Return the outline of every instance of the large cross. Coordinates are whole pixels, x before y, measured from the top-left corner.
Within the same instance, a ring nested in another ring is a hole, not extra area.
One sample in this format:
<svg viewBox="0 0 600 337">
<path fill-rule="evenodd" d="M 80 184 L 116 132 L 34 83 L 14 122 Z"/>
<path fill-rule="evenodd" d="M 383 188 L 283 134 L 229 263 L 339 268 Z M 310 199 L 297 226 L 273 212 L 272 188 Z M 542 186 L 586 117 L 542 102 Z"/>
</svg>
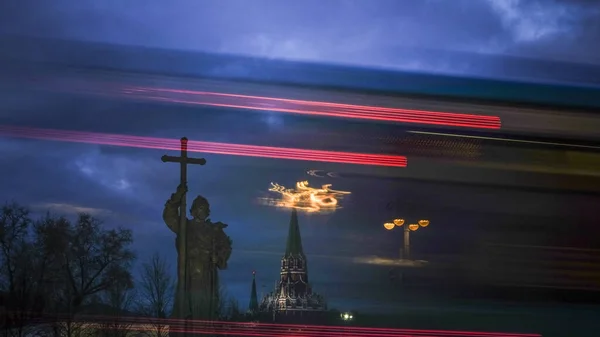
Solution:
<svg viewBox="0 0 600 337">
<path fill-rule="evenodd" d="M 185 317 L 188 306 L 185 305 L 185 295 L 187 276 L 187 240 L 186 236 L 187 232 L 187 221 L 186 198 L 185 192 L 181 199 L 180 210 L 180 223 L 178 232 L 179 238 L 179 249 L 178 264 L 183 267 L 178 269 L 178 293 L 180 297 L 178 300 L 180 312 L 179 313 Z M 161 158 L 162 162 L 172 162 L 180 164 L 180 183 L 182 187 L 187 187 L 187 164 L 195 164 L 202 165 L 206 164 L 206 160 L 203 158 L 189 158 L 187 155 L 187 149 L 188 139 L 184 137 L 180 139 L 181 145 L 181 152 L 180 157 L 164 155 Z"/>
</svg>

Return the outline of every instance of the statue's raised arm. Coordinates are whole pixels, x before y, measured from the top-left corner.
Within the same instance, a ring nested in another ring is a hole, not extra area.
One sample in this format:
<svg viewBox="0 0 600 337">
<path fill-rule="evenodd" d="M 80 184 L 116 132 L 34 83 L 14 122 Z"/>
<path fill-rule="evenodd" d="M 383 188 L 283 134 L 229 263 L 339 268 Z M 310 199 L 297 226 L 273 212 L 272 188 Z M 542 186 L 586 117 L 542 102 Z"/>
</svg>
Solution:
<svg viewBox="0 0 600 337">
<path fill-rule="evenodd" d="M 182 201 L 187 191 L 187 186 L 179 185 L 175 193 L 172 194 L 169 200 L 167 200 L 163 213 L 163 219 L 165 223 L 173 232 L 178 233 L 180 222 L 180 213 L 181 211 L 185 212 L 185 210 L 180 209 Z"/>
</svg>

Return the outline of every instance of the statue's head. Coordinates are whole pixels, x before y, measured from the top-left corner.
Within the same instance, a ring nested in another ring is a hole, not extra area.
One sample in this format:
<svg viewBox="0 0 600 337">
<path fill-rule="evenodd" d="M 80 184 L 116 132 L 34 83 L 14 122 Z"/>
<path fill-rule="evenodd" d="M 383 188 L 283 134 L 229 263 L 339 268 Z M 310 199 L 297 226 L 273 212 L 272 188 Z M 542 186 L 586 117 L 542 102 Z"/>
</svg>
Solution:
<svg viewBox="0 0 600 337">
<path fill-rule="evenodd" d="M 195 198 L 190 209 L 190 213 L 194 219 L 201 220 L 205 220 L 209 217 L 210 213 L 210 208 L 209 203 L 207 199 L 201 196 L 197 196 L 199 197 Z"/>
</svg>

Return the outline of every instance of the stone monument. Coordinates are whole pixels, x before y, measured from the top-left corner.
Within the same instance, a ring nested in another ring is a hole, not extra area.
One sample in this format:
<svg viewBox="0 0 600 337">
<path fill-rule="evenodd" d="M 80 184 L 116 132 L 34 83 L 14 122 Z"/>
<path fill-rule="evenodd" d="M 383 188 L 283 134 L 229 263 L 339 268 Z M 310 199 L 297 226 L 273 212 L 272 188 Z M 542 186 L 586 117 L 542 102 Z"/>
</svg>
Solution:
<svg viewBox="0 0 600 337">
<path fill-rule="evenodd" d="M 200 195 L 193 201 L 190 211 L 192 219 L 188 219 L 186 212 L 186 198 L 187 188 L 186 165 L 190 163 L 204 165 L 205 159 L 187 158 L 187 138 L 181 138 L 181 157 L 162 156 L 163 162 L 176 162 L 181 164 L 181 181 L 175 193 L 171 195 L 164 208 L 163 219 L 166 224 L 176 235 L 176 247 L 178 254 L 177 272 L 178 271 L 176 294 L 172 314 L 173 319 L 184 319 L 186 323 L 189 319 L 198 320 L 213 320 L 217 318 L 219 307 L 219 284 L 218 271 L 227 268 L 227 263 L 232 251 L 232 240 L 224 231 L 227 225 L 220 222 L 212 223 L 209 218 L 210 212 L 209 201 Z M 171 335 L 184 335 L 181 330 L 187 331 L 189 325 L 183 323 L 179 333 L 171 333 Z"/>
</svg>

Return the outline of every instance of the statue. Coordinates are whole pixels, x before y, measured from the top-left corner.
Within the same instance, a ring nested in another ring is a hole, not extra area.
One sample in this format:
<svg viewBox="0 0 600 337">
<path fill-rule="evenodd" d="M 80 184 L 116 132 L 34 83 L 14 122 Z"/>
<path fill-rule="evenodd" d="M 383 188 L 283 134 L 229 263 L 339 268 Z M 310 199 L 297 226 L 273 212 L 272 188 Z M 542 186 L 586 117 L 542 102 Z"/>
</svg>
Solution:
<svg viewBox="0 0 600 337">
<path fill-rule="evenodd" d="M 186 265 L 177 264 L 178 271 L 186 271 L 177 275 L 185 275 L 185 281 L 178 277 L 178 284 L 172 316 L 173 318 L 186 319 L 212 320 L 217 318 L 219 298 L 219 287 L 218 270 L 227 269 L 227 263 L 232 251 L 232 240 L 223 230 L 228 226 L 222 222 L 212 223 L 209 218 L 210 210 L 208 201 L 200 195 L 194 200 L 190 209 L 191 219 L 187 219 L 186 230 L 186 236 L 187 245 L 181 245 L 180 220 L 180 212 L 186 212 L 180 209 L 188 188 L 184 185 L 179 185 L 176 191 L 166 203 L 163 214 L 163 218 L 168 227 L 177 235 L 176 242 L 176 247 L 179 255 L 185 254 Z M 180 307 L 179 300 L 189 302 Z M 188 247 L 186 252 L 182 251 L 184 246 Z M 182 307 L 188 312 L 180 312 Z M 183 282 L 184 286 L 180 287 L 179 282 Z"/>
</svg>

